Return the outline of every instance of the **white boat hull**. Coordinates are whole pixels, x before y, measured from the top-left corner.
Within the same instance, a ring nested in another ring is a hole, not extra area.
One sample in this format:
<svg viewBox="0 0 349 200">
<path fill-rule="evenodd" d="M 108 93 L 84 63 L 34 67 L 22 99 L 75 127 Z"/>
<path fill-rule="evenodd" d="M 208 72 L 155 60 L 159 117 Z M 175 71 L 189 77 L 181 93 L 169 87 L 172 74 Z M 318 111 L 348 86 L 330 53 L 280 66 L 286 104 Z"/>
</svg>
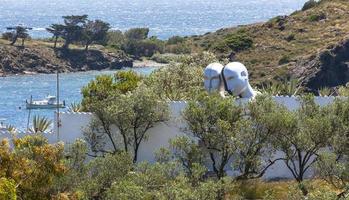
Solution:
<svg viewBox="0 0 349 200">
<path fill-rule="evenodd" d="M 61 108 L 65 108 L 65 105 L 61 104 L 57 105 L 58 104 L 49 104 L 45 105 L 31 104 L 27 103 L 26 105 L 26 109 L 56 109 L 57 107 Z"/>
</svg>

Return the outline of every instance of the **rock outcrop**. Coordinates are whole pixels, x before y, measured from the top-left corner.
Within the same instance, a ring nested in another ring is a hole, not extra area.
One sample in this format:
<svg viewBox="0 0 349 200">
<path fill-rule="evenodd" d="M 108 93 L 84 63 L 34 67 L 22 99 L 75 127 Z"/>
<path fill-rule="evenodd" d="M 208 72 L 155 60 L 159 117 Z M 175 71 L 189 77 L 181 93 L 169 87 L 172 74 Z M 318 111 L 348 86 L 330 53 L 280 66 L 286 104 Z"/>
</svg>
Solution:
<svg viewBox="0 0 349 200">
<path fill-rule="evenodd" d="M 92 70 L 115 69 L 119 69 L 123 67 L 133 67 L 133 61 L 128 56 L 121 52 L 119 53 L 108 53 L 98 50 L 92 50 L 86 51 L 78 49 L 67 50 L 50 48 L 43 45 L 24 47 L 19 47 L 7 45 L 0 45 L 0 76 L 4 76 L 8 75 L 17 74 L 46 73 L 53 73 L 59 70 L 59 72 L 72 72 Z"/>
<path fill-rule="evenodd" d="M 325 50 L 321 51 L 318 55 L 312 56 L 304 60 L 297 63 L 293 73 L 298 77 L 299 77 L 304 86 L 311 90 L 316 90 L 320 89 L 324 87 L 335 87 L 339 85 L 345 85 L 349 80 L 349 39 L 347 39 L 335 46 L 330 46 Z"/>
</svg>

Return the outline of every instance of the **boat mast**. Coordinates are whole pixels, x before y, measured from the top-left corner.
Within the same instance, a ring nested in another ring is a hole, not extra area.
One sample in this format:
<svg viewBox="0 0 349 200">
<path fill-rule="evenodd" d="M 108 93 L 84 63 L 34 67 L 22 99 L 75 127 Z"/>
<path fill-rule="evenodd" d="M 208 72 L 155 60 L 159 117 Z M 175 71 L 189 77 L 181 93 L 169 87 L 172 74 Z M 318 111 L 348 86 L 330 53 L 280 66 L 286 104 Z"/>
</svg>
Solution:
<svg viewBox="0 0 349 200">
<path fill-rule="evenodd" d="M 60 125 L 60 120 L 59 116 L 60 108 L 59 101 L 60 103 L 59 98 L 59 71 L 57 68 L 57 79 L 56 81 L 57 89 L 56 93 L 57 91 L 57 102 L 56 104 L 57 108 L 57 112 L 56 110 L 57 114 L 57 139 L 59 142 L 60 136 L 60 131 L 59 133 Z"/>
<path fill-rule="evenodd" d="M 29 107 L 29 110 L 27 122 L 27 127 L 26 130 L 28 134 L 29 131 L 29 125 L 31 114 L 31 107 Z M 32 95 L 31 95 L 29 104 L 32 104 Z"/>
</svg>

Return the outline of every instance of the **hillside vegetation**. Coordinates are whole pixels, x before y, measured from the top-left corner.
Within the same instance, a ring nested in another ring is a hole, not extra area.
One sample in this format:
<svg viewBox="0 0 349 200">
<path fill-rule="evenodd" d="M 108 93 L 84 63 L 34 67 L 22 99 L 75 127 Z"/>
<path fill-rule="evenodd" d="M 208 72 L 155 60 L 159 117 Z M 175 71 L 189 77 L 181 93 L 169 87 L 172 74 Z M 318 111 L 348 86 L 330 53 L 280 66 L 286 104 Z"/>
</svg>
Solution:
<svg viewBox="0 0 349 200">
<path fill-rule="evenodd" d="M 312 1 L 300 11 L 295 12 L 289 16 L 279 16 L 272 19 L 267 22 L 218 30 L 217 32 L 212 33 L 208 33 L 202 36 L 194 36 L 187 39 L 186 43 L 191 46 L 196 51 L 212 51 L 221 58 L 228 58 L 242 62 L 247 66 L 251 74 L 251 82 L 258 83 L 294 78 L 299 78 L 299 84 L 306 86 L 310 89 L 318 89 L 324 87 L 332 87 L 344 84 L 349 81 L 349 72 L 347 63 L 349 60 L 349 39 L 348 35 L 349 31 L 349 1 L 343 0 L 323 0 L 318 3 Z"/>
</svg>

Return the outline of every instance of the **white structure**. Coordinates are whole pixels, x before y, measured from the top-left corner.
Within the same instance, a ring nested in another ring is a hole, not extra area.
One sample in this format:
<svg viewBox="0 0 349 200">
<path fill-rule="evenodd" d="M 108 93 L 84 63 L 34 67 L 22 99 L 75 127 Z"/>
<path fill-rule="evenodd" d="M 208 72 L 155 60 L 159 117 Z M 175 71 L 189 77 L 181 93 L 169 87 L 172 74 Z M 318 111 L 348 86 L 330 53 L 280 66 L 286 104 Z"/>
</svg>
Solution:
<svg viewBox="0 0 349 200">
<path fill-rule="evenodd" d="M 170 114 L 170 119 L 168 122 L 162 123 L 150 130 L 149 131 L 149 137 L 145 142 L 141 144 L 138 157 L 140 161 L 145 161 L 154 162 L 154 152 L 163 147 L 169 147 L 169 140 L 178 136 L 187 134 L 184 131 L 186 124 L 181 114 L 188 103 L 181 101 L 169 103 L 171 113 Z M 93 114 L 89 113 L 60 113 L 60 119 L 59 140 L 69 144 L 80 138 L 84 138 L 83 133 L 84 130 L 88 125 L 93 117 Z M 265 179 L 280 178 L 291 178 L 292 176 L 283 162 L 279 161 L 270 168 L 268 170 L 264 176 Z M 294 110 L 298 108 L 300 104 L 296 97 L 280 96 L 275 96 L 274 100 L 279 103 L 286 106 L 289 110 Z M 323 106 L 332 103 L 335 99 L 335 97 L 315 97 L 315 102 L 319 105 Z M 237 99 L 237 103 L 245 103 L 250 100 L 246 98 Z M 55 119 L 54 133 L 57 133 L 57 119 Z"/>
<path fill-rule="evenodd" d="M 224 92 L 227 91 L 231 95 L 238 96 L 244 98 L 253 98 L 258 94 L 253 89 L 249 83 L 248 72 L 246 67 L 242 63 L 236 62 L 232 62 L 224 66 L 218 63 L 213 63 L 207 66 L 204 71 L 205 79 L 204 83 L 205 87 L 208 92 L 218 91 L 224 98 Z"/>
</svg>

